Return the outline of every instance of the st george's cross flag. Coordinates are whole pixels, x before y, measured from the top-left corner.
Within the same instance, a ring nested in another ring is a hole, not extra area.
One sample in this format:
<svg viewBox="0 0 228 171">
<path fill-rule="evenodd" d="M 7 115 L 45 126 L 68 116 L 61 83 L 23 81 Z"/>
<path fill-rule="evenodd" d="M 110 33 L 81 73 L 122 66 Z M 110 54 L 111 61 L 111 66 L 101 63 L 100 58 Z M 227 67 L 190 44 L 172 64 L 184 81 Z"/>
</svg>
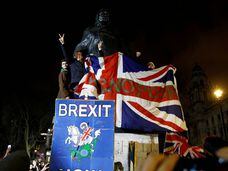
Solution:
<svg viewBox="0 0 228 171">
<path fill-rule="evenodd" d="M 174 75 L 176 70 L 176 68 L 171 65 L 164 66 L 153 70 L 150 70 L 146 67 L 139 64 L 132 59 L 119 52 L 112 55 L 103 57 L 89 56 L 86 60 L 85 65 L 86 69 L 86 73 L 75 90 L 75 94 L 80 98 L 84 98 L 104 100 L 115 100 L 116 106 L 115 126 L 120 128 L 138 130 L 148 132 L 163 132 L 167 131 L 180 132 L 187 130 L 180 101 L 178 95 L 176 80 Z"/>
</svg>

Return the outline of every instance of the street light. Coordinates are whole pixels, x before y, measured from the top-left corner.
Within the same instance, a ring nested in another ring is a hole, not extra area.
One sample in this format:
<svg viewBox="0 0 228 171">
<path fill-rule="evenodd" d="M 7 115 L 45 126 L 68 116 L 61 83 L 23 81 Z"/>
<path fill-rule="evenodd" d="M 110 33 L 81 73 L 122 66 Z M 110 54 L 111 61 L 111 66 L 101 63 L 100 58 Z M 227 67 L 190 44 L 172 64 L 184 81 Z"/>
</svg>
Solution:
<svg viewBox="0 0 228 171">
<path fill-rule="evenodd" d="M 223 95 L 223 91 L 220 89 L 216 89 L 214 92 L 214 94 L 219 101 L 221 99 L 219 98 Z"/>
<path fill-rule="evenodd" d="M 221 98 L 223 94 L 223 91 L 220 89 L 216 89 L 214 92 L 214 94 L 218 101 L 218 103 L 220 110 L 220 115 L 222 123 L 223 134 L 226 140 L 226 130 L 223 114 L 221 100 Z"/>
<path fill-rule="evenodd" d="M 51 129 L 48 129 L 48 131 L 44 133 L 41 133 L 42 136 L 46 136 L 44 137 L 46 140 L 46 145 L 45 143 L 46 149 L 45 148 L 46 151 L 46 161 L 49 162 L 50 162 L 51 151 L 50 147 L 51 149 L 50 145 L 51 147 L 51 143 L 52 131 Z"/>
<path fill-rule="evenodd" d="M 43 138 L 46 139 L 46 148 L 49 149 L 50 149 L 51 141 L 52 134 L 51 129 L 48 129 L 47 133 L 41 133 L 42 136 L 46 136 Z"/>
</svg>

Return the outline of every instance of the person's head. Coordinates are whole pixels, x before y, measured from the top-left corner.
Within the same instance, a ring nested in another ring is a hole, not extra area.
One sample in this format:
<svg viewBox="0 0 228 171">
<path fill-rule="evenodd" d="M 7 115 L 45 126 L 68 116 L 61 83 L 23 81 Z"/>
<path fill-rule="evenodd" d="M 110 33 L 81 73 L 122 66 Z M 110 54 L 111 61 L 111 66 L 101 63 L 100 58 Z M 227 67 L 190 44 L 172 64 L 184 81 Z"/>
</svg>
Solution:
<svg viewBox="0 0 228 171">
<path fill-rule="evenodd" d="M 83 61 L 83 59 L 84 55 L 82 51 L 75 51 L 74 56 L 75 59 L 81 62 Z"/>
<path fill-rule="evenodd" d="M 42 168 L 43 167 L 44 167 L 45 164 L 43 160 L 41 163 Z"/>
<path fill-rule="evenodd" d="M 40 164 L 42 162 L 42 158 L 38 157 L 40 158 L 37 159 Z"/>
<path fill-rule="evenodd" d="M 114 170 L 117 171 L 123 171 L 124 169 L 122 163 L 118 161 L 119 162 L 115 162 L 114 165 Z"/>
<path fill-rule="evenodd" d="M 147 65 L 148 68 L 151 69 L 155 69 L 155 66 L 153 62 L 148 62 Z"/>
<path fill-rule="evenodd" d="M 138 59 L 141 55 L 141 52 L 140 51 L 136 51 L 136 56 Z"/>
<path fill-rule="evenodd" d="M 68 65 L 66 61 L 67 60 L 62 60 L 61 62 L 61 66 L 63 69 L 67 69 Z"/>
<path fill-rule="evenodd" d="M 216 154 L 218 151 L 219 150 L 225 147 L 228 147 L 228 141 L 226 141 L 219 137 L 215 136 L 210 136 L 205 138 L 203 146 L 206 151 L 215 156 L 217 156 Z"/>
<path fill-rule="evenodd" d="M 111 23 L 110 16 L 110 10 L 108 9 L 103 9 L 99 10 L 96 16 L 96 20 L 95 24 L 97 27 L 101 27 L 109 25 Z"/>
</svg>

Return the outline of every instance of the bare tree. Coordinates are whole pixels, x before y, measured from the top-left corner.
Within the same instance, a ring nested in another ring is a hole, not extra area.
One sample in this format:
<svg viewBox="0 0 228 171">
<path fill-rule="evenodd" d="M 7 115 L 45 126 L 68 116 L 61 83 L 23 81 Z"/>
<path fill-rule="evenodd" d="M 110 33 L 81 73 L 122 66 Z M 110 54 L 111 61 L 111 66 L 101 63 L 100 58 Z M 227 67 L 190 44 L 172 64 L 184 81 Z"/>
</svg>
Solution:
<svg viewBox="0 0 228 171">
<path fill-rule="evenodd" d="M 29 105 L 29 103 L 24 102 L 20 102 L 16 100 L 16 104 L 14 100 L 9 102 L 2 108 L 0 115 L 0 124 L 2 128 L 3 133 L 7 139 L 8 143 L 10 143 L 14 149 L 25 149 L 30 157 L 31 150 L 34 149 L 37 144 L 45 143 L 45 142 L 40 135 L 41 131 L 47 130 L 48 127 L 50 127 L 50 123 L 51 118 L 48 114 L 44 114 L 38 110 L 33 110 L 36 109 Z"/>
</svg>

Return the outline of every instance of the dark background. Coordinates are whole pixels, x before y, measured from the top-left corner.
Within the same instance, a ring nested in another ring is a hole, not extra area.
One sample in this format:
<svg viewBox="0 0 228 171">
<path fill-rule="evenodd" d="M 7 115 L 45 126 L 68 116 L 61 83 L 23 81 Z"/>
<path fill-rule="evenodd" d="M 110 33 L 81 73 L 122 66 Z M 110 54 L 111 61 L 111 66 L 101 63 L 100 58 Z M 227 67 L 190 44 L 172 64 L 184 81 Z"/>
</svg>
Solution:
<svg viewBox="0 0 228 171">
<path fill-rule="evenodd" d="M 74 47 L 81 39 L 83 31 L 85 28 L 94 24 L 96 12 L 103 7 L 111 8 L 113 20 L 115 25 L 120 31 L 132 51 L 139 48 L 145 56 L 153 61 L 157 67 L 170 63 L 177 67 L 177 80 L 180 86 L 180 91 L 185 91 L 191 76 L 191 69 L 197 62 L 204 69 L 213 86 L 218 86 L 224 89 L 225 93 L 228 89 L 228 71 L 227 67 L 228 61 L 228 7 L 226 1 L 196 0 L 151 1 L 149 2 L 140 0 L 135 2 L 114 0 L 101 1 L 97 0 L 96 2 L 91 1 L 59 2 L 47 3 L 39 1 L 19 2 L 8 2 L 8 4 L 1 5 L 4 10 L 1 15 L 1 39 L 2 43 L 1 58 L 2 88 L 1 107 L 14 100 L 14 103 L 21 102 L 32 105 L 33 110 L 40 110 L 45 114 L 53 115 L 54 109 L 54 100 L 58 91 L 58 73 L 60 69 L 59 61 L 62 57 L 58 41 L 58 33 L 65 33 L 67 51 L 72 54 Z"/>
</svg>

